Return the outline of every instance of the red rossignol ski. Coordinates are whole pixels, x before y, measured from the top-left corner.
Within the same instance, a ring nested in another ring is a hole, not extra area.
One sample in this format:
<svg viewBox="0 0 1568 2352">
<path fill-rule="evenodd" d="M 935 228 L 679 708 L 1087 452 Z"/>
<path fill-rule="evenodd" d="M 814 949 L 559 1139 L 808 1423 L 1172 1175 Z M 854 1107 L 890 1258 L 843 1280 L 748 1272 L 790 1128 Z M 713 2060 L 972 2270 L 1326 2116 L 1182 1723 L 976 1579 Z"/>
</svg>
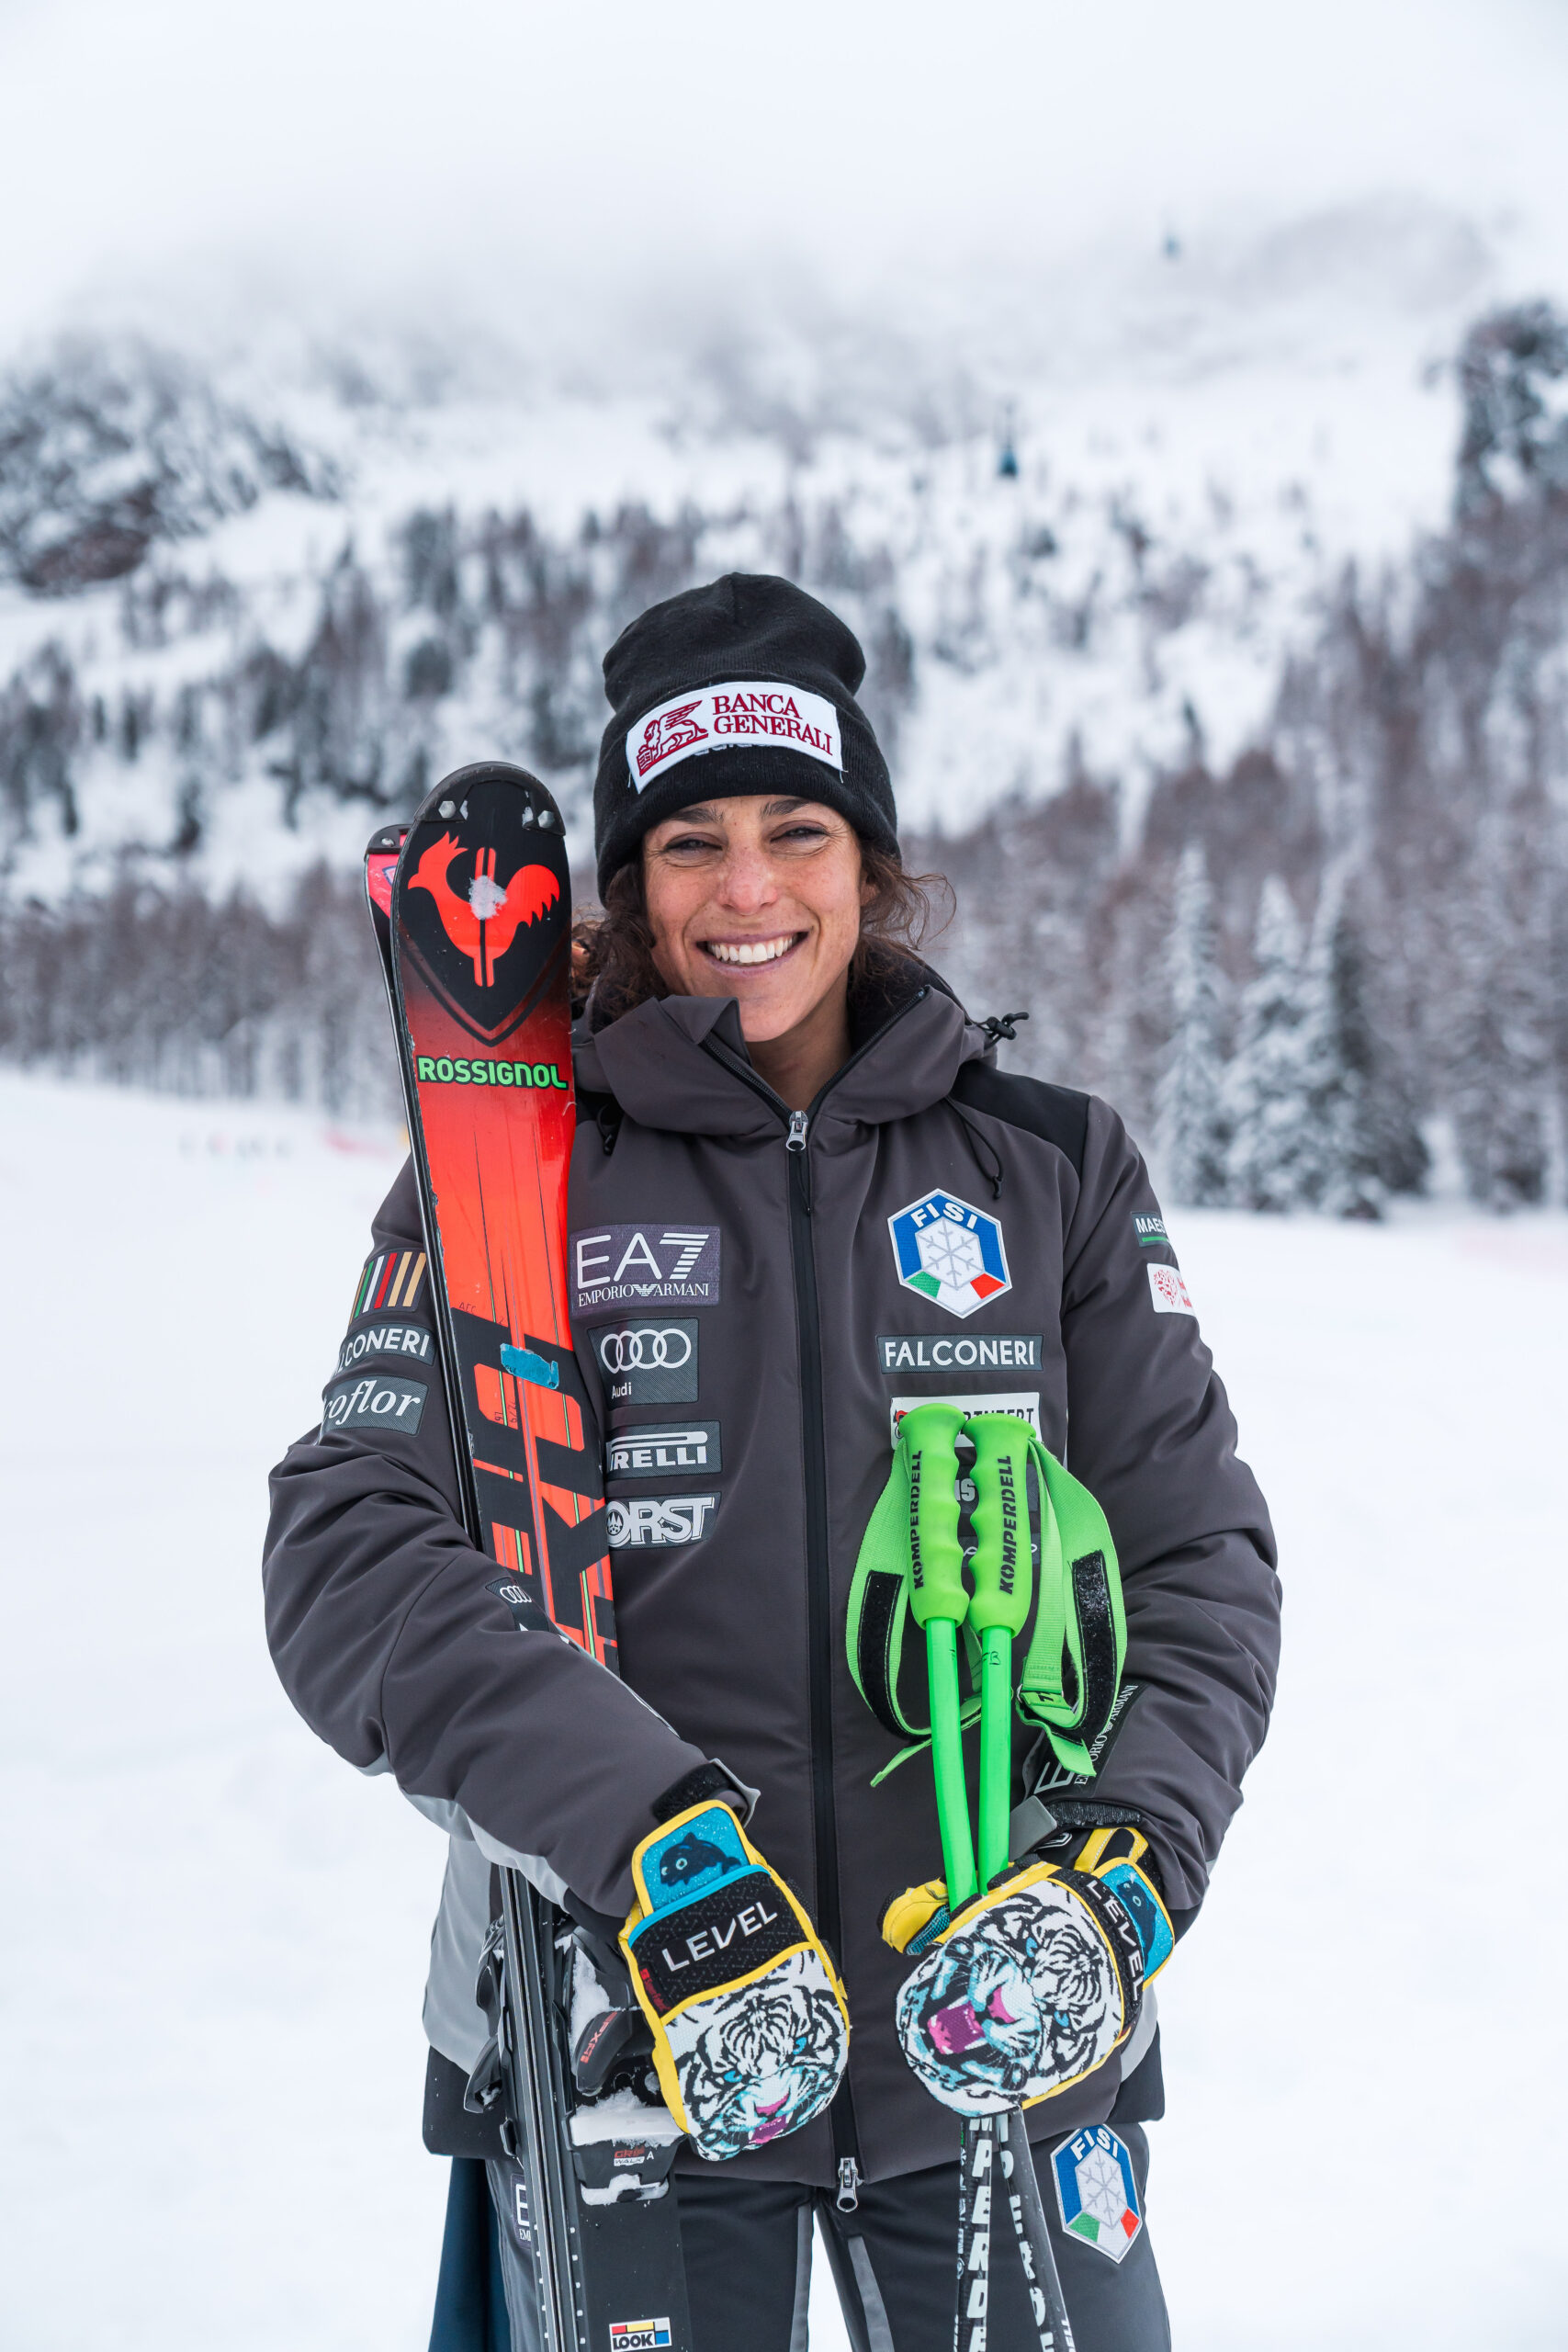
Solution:
<svg viewBox="0 0 1568 2352">
<path fill-rule="evenodd" d="M 391 1003 L 465 1520 L 472 1542 L 496 1564 L 495 1589 L 523 1632 L 563 1634 L 613 1671 L 616 1657 L 599 1433 L 570 1342 L 567 1275 L 567 1192 L 575 1121 L 570 1030 L 570 886 L 561 817 L 546 787 L 516 766 L 486 763 L 457 770 L 432 791 L 410 826 L 378 831 L 367 849 L 367 886 Z M 502 1932 L 486 1948 L 509 2113 L 502 2135 L 525 2180 L 538 2289 L 541 2352 L 605 2352 L 611 2341 L 691 2352 L 675 2197 L 667 2183 L 671 2147 L 573 2139 L 571 2115 L 583 2108 L 567 2050 L 569 1924 L 516 1871 L 502 1871 Z"/>
</svg>

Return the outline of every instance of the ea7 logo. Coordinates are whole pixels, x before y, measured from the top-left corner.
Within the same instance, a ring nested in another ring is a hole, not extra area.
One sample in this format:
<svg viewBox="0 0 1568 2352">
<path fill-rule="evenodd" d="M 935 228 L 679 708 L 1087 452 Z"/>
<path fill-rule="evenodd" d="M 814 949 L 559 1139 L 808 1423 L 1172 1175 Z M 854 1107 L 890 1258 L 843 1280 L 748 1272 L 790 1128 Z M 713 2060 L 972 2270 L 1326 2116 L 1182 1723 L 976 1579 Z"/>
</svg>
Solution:
<svg viewBox="0 0 1568 2352">
<path fill-rule="evenodd" d="M 581 1316 L 610 1306 L 645 1301 L 659 1304 L 717 1305 L 720 1297 L 720 1234 L 718 1228 L 649 1225 L 620 1225 L 570 1235 L 569 1246 L 573 1282 L 573 1314 Z"/>
<path fill-rule="evenodd" d="M 709 1518 L 718 1506 L 718 1494 L 610 1500 L 605 1507 L 609 1544 L 614 1549 L 650 1545 L 664 1546 L 682 1544 L 700 1540 L 705 1532 Z"/>
<path fill-rule="evenodd" d="M 888 1224 L 900 1283 L 957 1317 L 964 1317 L 1011 1287 L 1002 1228 L 998 1218 L 938 1188 L 888 1218 Z"/>
</svg>

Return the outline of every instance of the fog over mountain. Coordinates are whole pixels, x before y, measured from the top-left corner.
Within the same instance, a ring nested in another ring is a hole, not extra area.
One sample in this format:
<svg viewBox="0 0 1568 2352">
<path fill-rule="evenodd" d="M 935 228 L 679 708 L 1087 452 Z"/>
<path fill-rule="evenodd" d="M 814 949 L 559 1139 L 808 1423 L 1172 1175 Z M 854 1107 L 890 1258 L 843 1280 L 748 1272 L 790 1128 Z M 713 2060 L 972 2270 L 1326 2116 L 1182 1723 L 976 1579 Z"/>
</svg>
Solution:
<svg viewBox="0 0 1568 2352">
<path fill-rule="evenodd" d="M 1365 1215 L 1438 1162 L 1500 1206 L 1561 1184 L 1562 899 L 1562 336 L 1541 217 L 1397 189 L 1291 205 L 1299 155 L 1266 203 L 1201 190 L 1132 232 L 1094 177 L 1079 236 L 974 240 L 1008 192 L 986 176 L 922 273 L 905 251 L 824 257 L 819 188 L 802 200 L 818 254 L 761 243 L 743 269 L 724 261 L 721 225 L 658 269 L 600 244 L 601 280 L 572 265 L 581 221 L 502 263 L 478 232 L 436 292 L 375 274 L 344 292 L 355 207 L 333 218 L 317 283 L 200 254 L 94 280 L 11 336 L 0 386 L 0 901 L 9 978 L 0 1044 L 12 1057 L 192 1088 L 278 1089 L 366 1105 L 390 1101 L 381 1010 L 355 897 L 363 840 L 449 766 L 487 752 L 521 760 L 558 793 L 581 858 L 604 708 L 598 661 L 619 628 L 654 599 L 732 567 L 788 572 L 846 615 L 868 650 L 865 703 L 890 753 L 911 856 L 958 883 L 959 918 L 935 953 L 976 1011 L 1030 1009 L 1013 1054 L 1024 1067 L 1110 1091 L 1185 1182 L 1261 1206 L 1312 1202 Z M 1484 175 L 1488 139 L 1466 141 L 1453 74 L 1457 14 L 1432 39 L 1453 189 Z M 1259 1121 L 1294 1138 L 1268 1177 L 1247 1135 Z M 689 199 L 689 156 L 661 193 Z"/>
</svg>

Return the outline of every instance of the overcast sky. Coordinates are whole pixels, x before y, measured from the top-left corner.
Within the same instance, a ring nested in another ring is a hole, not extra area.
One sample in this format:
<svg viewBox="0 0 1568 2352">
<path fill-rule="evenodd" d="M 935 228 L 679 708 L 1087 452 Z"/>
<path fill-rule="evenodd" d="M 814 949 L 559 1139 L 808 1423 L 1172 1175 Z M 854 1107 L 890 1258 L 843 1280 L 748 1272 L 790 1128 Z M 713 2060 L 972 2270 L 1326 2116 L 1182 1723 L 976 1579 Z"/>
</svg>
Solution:
<svg viewBox="0 0 1568 2352">
<path fill-rule="evenodd" d="M 478 299 L 502 281 L 594 316 L 637 282 L 668 311 L 701 307 L 790 257 L 843 293 L 920 268 L 950 277 L 978 254 L 999 268 L 1048 266 L 1110 237 L 1143 242 L 1216 218 L 1263 220 L 1382 192 L 1421 192 L 1463 209 L 1508 245 L 1524 273 L 1568 289 L 1568 0 L 1319 0 L 1292 8 L 1238 0 L 805 0 L 753 11 L 723 0 L 0 0 L 0 333 L 175 281 L 266 285 L 285 299 L 419 300 L 439 285 Z"/>
</svg>

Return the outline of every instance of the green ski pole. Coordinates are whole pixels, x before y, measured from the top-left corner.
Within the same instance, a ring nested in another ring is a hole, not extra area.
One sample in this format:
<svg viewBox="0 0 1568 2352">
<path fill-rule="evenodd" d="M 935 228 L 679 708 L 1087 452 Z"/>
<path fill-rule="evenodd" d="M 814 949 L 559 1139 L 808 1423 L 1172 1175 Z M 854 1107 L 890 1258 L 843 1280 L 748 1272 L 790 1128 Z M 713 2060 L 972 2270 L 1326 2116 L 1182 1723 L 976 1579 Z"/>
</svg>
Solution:
<svg viewBox="0 0 1568 2352">
<path fill-rule="evenodd" d="M 956 1408 L 935 1402 L 914 1408 L 900 1424 L 899 1438 L 908 1473 L 909 1608 L 916 1623 L 926 1632 L 933 1772 L 950 1912 L 970 1900 L 977 1886 L 964 1764 L 956 1635 L 969 1608 L 959 1532 L 955 1439 L 965 1422 Z"/>
<path fill-rule="evenodd" d="M 972 1514 L 976 1547 L 971 1565 L 973 1586 L 968 1622 L 981 1638 L 981 1736 L 979 1779 L 979 1883 L 984 1888 L 1009 1861 L 1013 1696 L 1012 1644 L 1027 1623 L 1032 1595 L 1032 1574 L 1027 1500 L 1027 1431 L 1014 1417 L 996 1413 L 975 1415 L 964 1426 L 976 1453 L 973 1475 L 977 1496 Z"/>
<path fill-rule="evenodd" d="M 1013 1694 L 1012 1645 L 1027 1624 L 1033 1590 L 1027 1484 L 1031 1451 L 1029 1430 L 1012 1416 L 980 1413 L 966 1422 L 966 1433 L 976 1449 L 973 1525 L 976 1542 L 968 1623 L 982 1637 L 982 1680 L 979 1815 L 979 1877 L 983 1888 L 1009 1863 Z M 998 2134 L 991 2166 L 998 2194 L 1007 2193 L 1042 2352 L 1074 2352 L 1073 2337 L 1021 2115 L 1015 2113 L 999 2120 L 985 2119 L 985 2128 Z M 1043 1519 L 1050 1505 L 1042 1490 Z"/>
</svg>

